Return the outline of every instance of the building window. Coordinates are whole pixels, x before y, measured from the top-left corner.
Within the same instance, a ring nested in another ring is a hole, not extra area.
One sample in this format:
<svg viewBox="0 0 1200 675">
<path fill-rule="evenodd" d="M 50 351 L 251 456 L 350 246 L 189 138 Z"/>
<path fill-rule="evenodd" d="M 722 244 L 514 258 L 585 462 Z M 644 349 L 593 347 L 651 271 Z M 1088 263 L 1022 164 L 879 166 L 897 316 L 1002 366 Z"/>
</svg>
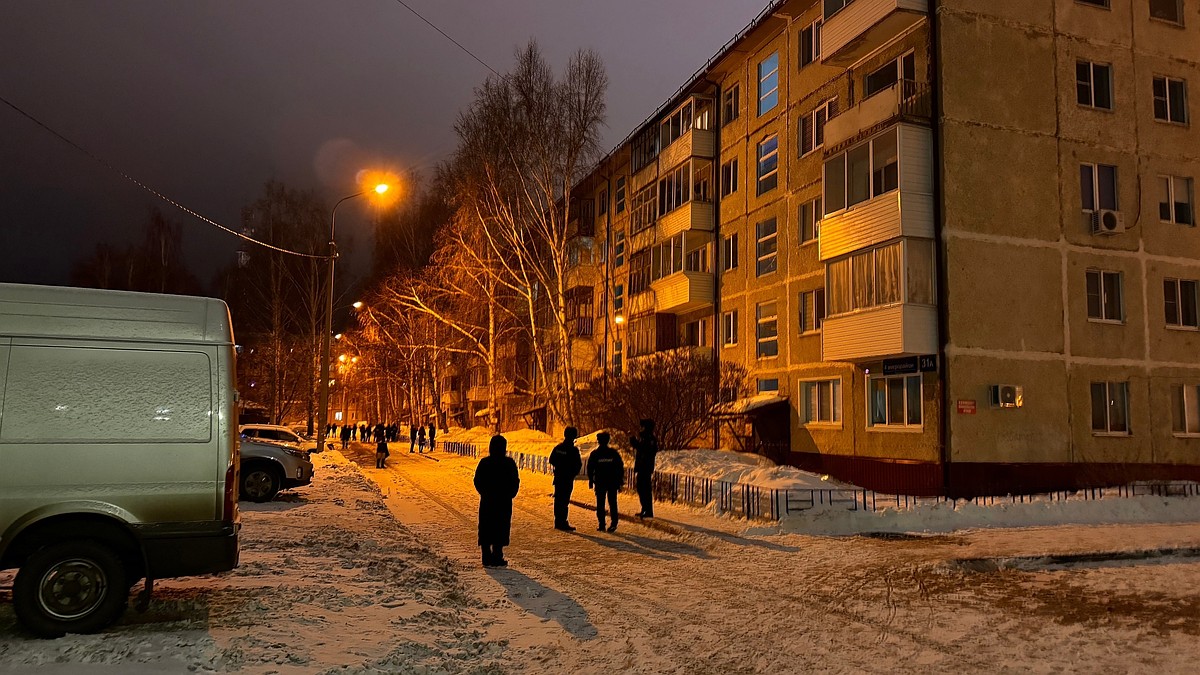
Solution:
<svg viewBox="0 0 1200 675">
<path fill-rule="evenodd" d="M 1093 270 L 1087 270 L 1086 277 L 1088 319 L 1098 321 L 1123 322 L 1122 299 L 1122 276 L 1120 272 Z"/>
<path fill-rule="evenodd" d="M 826 214 L 836 212 L 898 188 L 898 166 L 897 133 L 894 129 L 851 148 L 846 152 L 827 160 L 824 165 L 825 202 Z"/>
<path fill-rule="evenodd" d="M 612 374 L 619 377 L 622 373 L 623 361 L 623 346 L 622 341 L 618 340 L 614 342 L 614 347 L 612 357 Z"/>
<path fill-rule="evenodd" d="M 864 99 L 893 86 L 900 80 L 911 82 L 915 80 L 915 56 L 912 51 L 892 61 L 873 71 L 864 78 L 863 85 Z"/>
<path fill-rule="evenodd" d="M 816 289 L 801 293 L 799 297 L 799 328 L 801 333 L 808 333 L 820 331 L 825 315 L 825 289 Z"/>
<path fill-rule="evenodd" d="M 1164 306 L 1166 323 L 1169 327 L 1199 329 L 1197 307 L 1197 292 L 1198 282 L 1194 280 L 1171 279 L 1167 277 L 1164 281 Z"/>
<path fill-rule="evenodd" d="M 1091 385 L 1092 431 L 1096 433 L 1131 434 L 1129 422 L 1128 382 L 1093 382 Z"/>
<path fill-rule="evenodd" d="M 835 260 L 828 264 L 829 316 L 902 302 L 902 292 L 903 288 L 901 242 L 897 241 Z M 932 292 L 915 294 L 916 288 L 910 288 L 910 302 L 915 302 L 916 296 L 932 296 Z M 931 283 L 931 279 L 917 280 L 915 273 L 910 280 L 910 286 Z M 932 243 L 912 241 L 909 245 L 915 249 L 921 247 L 928 248 Z"/>
<path fill-rule="evenodd" d="M 624 284 L 619 284 L 614 286 L 613 293 L 613 310 L 618 313 L 623 310 L 624 300 Z"/>
<path fill-rule="evenodd" d="M 626 179 L 623 177 L 619 177 L 616 182 L 615 195 L 615 210 L 618 214 L 624 212 L 626 208 Z"/>
<path fill-rule="evenodd" d="M 635 234 L 654 225 L 657 215 L 656 184 L 652 184 L 636 192 L 632 199 L 632 217 L 631 232 Z"/>
<path fill-rule="evenodd" d="M 808 202 L 802 203 L 799 207 L 798 219 L 799 225 L 799 240 L 802 244 L 819 241 L 820 232 L 821 200 L 819 197 Z"/>
<path fill-rule="evenodd" d="M 723 92 L 722 121 L 722 126 L 726 125 L 738 118 L 740 114 L 740 85 L 735 84 Z"/>
<path fill-rule="evenodd" d="M 774 134 L 759 143 L 757 153 L 758 158 L 757 185 L 757 194 L 761 195 L 777 187 L 778 179 L 778 135 Z"/>
<path fill-rule="evenodd" d="M 801 391 L 802 419 L 804 424 L 838 424 L 842 422 L 841 405 L 841 383 L 839 379 L 800 382 Z"/>
<path fill-rule="evenodd" d="M 1171 389 L 1172 400 L 1173 432 L 1177 434 L 1200 435 L 1200 386 L 1194 385 L 1173 385 Z"/>
<path fill-rule="evenodd" d="M 799 64 L 801 68 L 819 60 L 821 56 L 821 32 L 822 20 L 818 18 L 815 22 L 801 30 L 800 45 Z"/>
<path fill-rule="evenodd" d="M 709 259 L 709 245 L 705 244 L 687 252 L 685 257 L 684 270 L 691 272 L 697 272 L 706 273 L 710 272 Z"/>
<path fill-rule="evenodd" d="M 708 319 L 701 319 L 696 321 L 685 323 L 683 329 L 683 346 L 704 347 L 708 346 L 707 338 L 708 330 Z"/>
<path fill-rule="evenodd" d="M 608 190 L 602 190 L 597 197 L 598 215 L 602 216 L 608 214 L 609 202 Z"/>
<path fill-rule="evenodd" d="M 1154 116 L 1157 120 L 1181 124 L 1186 124 L 1188 120 L 1187 109 L 1186 82 L 1181 79 L 1166 77 L 1153 77 Z"/>
<path fill-rule="evenodd" d="M 1077 61 L 1076 68 L 1077 84 L 1077 102 L 1081 105 L 1100 109 L 1111 110 L 1113 105 L 1112 94 L 1112 88 L 1111 65 L 1094 63 L 1083 61 Z"/>
<path fill-rule="evenodd" d="M 1149 0 L 1150 14 L 1152 18 L 1179 24 L 1183 24 L 1182 0 Z"/>
<path fill-rule="evenodd" d="M 777 271 L 777 253 L 778 249 L 777 222 L 775 218 L 756 224 L 756 276 L 762 276 Z"/>
<path fill-rule="evenodd" d="M 922 379 L 920 375 L 886 377 L 868 377 L 868 426 L 873 427 L 883 426 L 892 427 L 920 427 L 922 423 Z"/>
<path fill-rule="evenodd" d="M 1103 165 L 1084 163 L 1080 167 L 1081 207 L 1084 211 L 1091 212 L 1098 210 L 1116 210 L 1118 206 L 1117 185 L 1117 167 L 1109 165 Z"/>
<path fill-rule="evenodd" d="M 723 239 L 722 262 L 724 271 L 730 271 L 737 268 L 739 263 L 739 258 L 738 235 L 735 233 Z"/>
<path fill-rule="evenodd" d="M 614 266 L 617 267 L 624 265 L 625 260 L 626 238 L 625 232 L 623 231 L 617 231 L 614 236 Z"/>
<path fill-rule="evenodd" d="M 777 51 L 759 63 L 757 68 L 758 76 L 758 101 L 757 114 L 761 116 L 776 107 L 778 102 L 779 78 L 779 56 Z"/>
<path fill-rule="evenodd" d="M 757 392 L 761 394 L 764 393 L 778 392 L 779 388 L 779 380 L 776 378 L 771 378 L 767 379 L 757 379 Z"/>
<path fill-rule="evenodd" d="M 1175 176 L 1158 176 L 1160 194 L 1159 203 L 1160 221 L 1186 225 L 1195 225 L 1193 179 Z"/>
<path fill-rule="evenodd" d="M 756 305 L 756 335 L 757 347 L 756 354 L 757 358 L 774 357 L 778 355 L 778 330 L 776 302 L 770 302 Z"/>
<path fill-rule="evenodd" d="M 1106 8 L 1106 9 L 1110 7 L 1110 0 L 1075 0 L 1079 4 L 1084 4 L 1102 8 Z"/>
<path fill-rule="evenodd" d="M 721 197 L 724 198 L 737 191 L 738 187 L 738 159 L 734 158 L 726 162 L 721 167 Z"/>
<path fill-rule="evenodd" d="M 735 310 L 722 313 L 722 341 L 725 346 L 735 346 L 738 342 L 738 312 Z"/>
<path fill-rule="evenodd" d="M 837 99 L 833 98 L 822 103 L 811 112 L 802 116 L 800 120 L 800 137 L 801 141 L 800 156 L 804 156 L 824 146 L 824 133 L 826 122 L 837 114 Z"/>
<path fill-rule="evenodd" d="M 630 295 L 636 295 L 649 289 L 650 279 L 651 260 L 650 249 L 643 249 L 632 254 L 630 261 L 629 284 Z"/>
<path fill-rule="evenodd" d="M 658 214 L 663 215 L 667 214 L 692 200 L 692 180 L 693 174 L 691 162 L 685 162 L 674 169 L 666 172 L 664 176 L 659 180 L 659 201 Z M 696 195 L 698 199 L 702 195 Z"/>
</svg>

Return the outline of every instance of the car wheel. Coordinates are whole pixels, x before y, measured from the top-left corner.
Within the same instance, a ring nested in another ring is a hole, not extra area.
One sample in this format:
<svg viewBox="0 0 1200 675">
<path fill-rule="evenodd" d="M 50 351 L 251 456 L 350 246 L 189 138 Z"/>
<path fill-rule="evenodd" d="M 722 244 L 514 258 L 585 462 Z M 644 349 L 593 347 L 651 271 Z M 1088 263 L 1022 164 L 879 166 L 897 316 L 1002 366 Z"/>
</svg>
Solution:
<svg viewBox="0 0 1200 675">
<path fill-rule="evenodd" d="M 252 466 L 242 472 L 241 483 L 241 496 L 249 501 L 260 503 L 272 500 L 280 490 L 280 479 L 277 471 L 267 466 Z"/>
<path fill-rule="evenodd" d="M 123 613 L 128 601 L 127 575 L 119 557 L 110 547 L 90 540 L 48 546 L 32 554 L 19 569 L 13 588 L 14 610 L 20 622 L 31 632 L 40 637 L 55 638 L 68 633 L 93 633 L 110 625 Z"/>
</svg>

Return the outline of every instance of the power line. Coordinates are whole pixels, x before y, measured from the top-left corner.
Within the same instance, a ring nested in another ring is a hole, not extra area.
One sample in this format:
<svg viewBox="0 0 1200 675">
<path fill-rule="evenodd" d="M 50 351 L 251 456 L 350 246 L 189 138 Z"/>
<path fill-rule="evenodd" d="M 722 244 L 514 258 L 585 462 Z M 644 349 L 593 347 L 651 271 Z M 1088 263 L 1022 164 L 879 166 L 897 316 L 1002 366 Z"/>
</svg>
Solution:
<svg viewBox="0 0 1200 675">
<path fill-rule="evenodd" d="M 5 98 L 0 95 L 0 101 L 57 138 L 118 175 L 161 200 L 202 221 L 241 239 L 278 252 L 306 258 L 321 259 L 329 259 L 329 255 L 315 255 L 286 249 L 261 241 L 220 224 L 187 207 L 140 181 L 62 134 Z"/>
<path fill-rule="evenodd" d="M 403 0 L 395 0 L 401 5 L 451 42 L 498 77 L 504 76 L 440 28 L 419 13 Z"/>
</svg>

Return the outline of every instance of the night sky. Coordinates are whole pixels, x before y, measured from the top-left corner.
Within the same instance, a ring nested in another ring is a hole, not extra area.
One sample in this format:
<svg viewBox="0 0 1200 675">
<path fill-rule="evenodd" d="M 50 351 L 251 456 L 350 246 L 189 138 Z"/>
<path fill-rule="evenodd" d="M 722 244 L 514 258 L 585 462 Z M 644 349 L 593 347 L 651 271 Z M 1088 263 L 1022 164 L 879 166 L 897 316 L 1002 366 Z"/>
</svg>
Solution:
<svg viewBox="0 0 1200 675">
<path fill-rule="evenodd" d="M 394 0 L 189 0 L 4 0 L 0 5 L 0 95 L 105 159 L 215 221 L 237 229 L 241 208 L 253 201 L 268 178 L 319 190 L 330 202 L 354 191 L 357 171 L 381 166 L 397 172 L 430 168 L 454 150 L 453 122 L 489 71 Z M 516 48 L 533 37 L 559 71 L 576 49 L 591 48 L 603 57 L 610 80 L 605 148 L 615 145 L 767 5 L 765 0 L 405 0 L 496 70 L 508 71 Z M 204 283 L 231 259 L 237 240 L 158 201 L 0 104 L 0 281 L 67 283 L 71 262 L 90 253 L 99 241 L 122 245 L 138 238 L 151 207 L 160 206 L 169 217 L 183 224 L 190 265 Z M 364 209 L 339 210 L 339 231 L 362 245 L 368 236 Z"/>
</svg>

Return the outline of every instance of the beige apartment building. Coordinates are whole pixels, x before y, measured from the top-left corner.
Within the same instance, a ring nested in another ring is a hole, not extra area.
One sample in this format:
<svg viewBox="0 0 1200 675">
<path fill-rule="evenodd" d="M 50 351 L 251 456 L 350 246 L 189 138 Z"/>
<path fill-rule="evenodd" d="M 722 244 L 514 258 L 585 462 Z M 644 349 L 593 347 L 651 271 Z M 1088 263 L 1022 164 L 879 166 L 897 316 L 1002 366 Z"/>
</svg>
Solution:
<svg viewBox="0 0 1200 675">
<path fill-rule="evenodd" d="M 773 3 L 578 185 L 581 247 L 601 272 L 598 283 L 576 291 L 597 314 L 589 330 L 604 377 L 618 376 L 631 360 L 662 349 L 689 346 L 748 367 L 759 395 L 723 408 L 721 441 L 881 490 L 915 493 L 1001 493 L 1163 478 L 1200 478 L 1200 232 L 1195 225 L 1195 179 L 1200 173 L 1200 136 L 1188 90 L 1200 83 L 1200 0 L 785 0 Z"/>
</svg>

